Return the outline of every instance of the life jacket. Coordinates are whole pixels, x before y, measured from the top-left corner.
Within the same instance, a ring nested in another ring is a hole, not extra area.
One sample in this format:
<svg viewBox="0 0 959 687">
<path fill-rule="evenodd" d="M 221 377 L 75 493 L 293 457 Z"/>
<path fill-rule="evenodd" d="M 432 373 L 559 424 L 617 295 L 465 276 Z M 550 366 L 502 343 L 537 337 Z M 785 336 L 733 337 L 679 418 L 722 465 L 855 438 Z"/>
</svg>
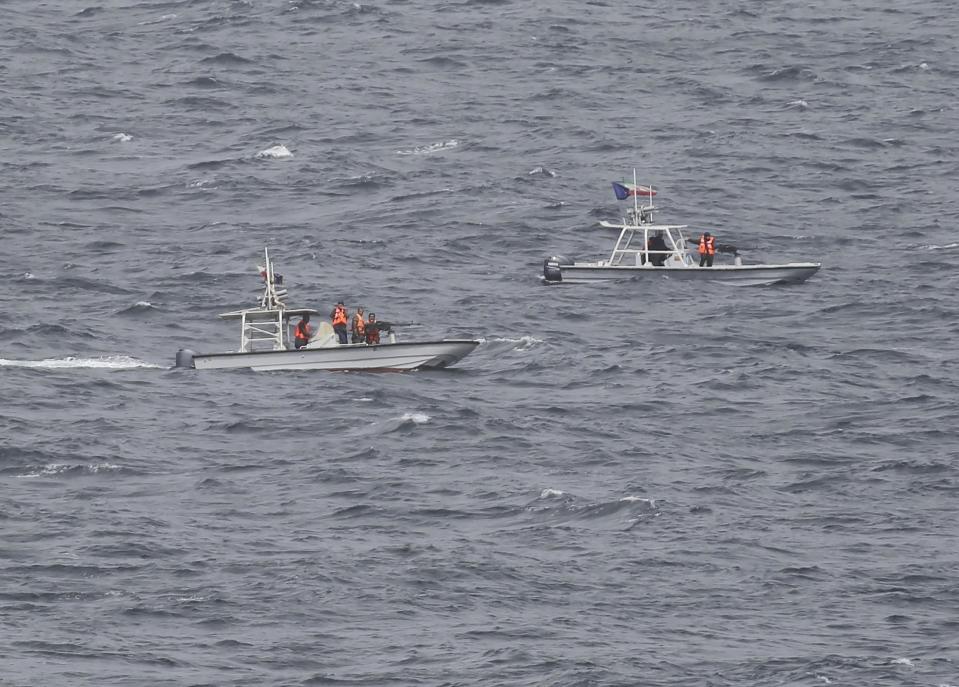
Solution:
<svg viewBox="0 0 959 687">
<path fill-rule="evenodd" d="M 333 326 L 342 325 L 347 325 L 347 316 L 346 309 L 342 307 L 338 306 L 334 310 L 332 317 L 332 322 Z"/>
<path fill-rule="evenodd" d="M 301 320 L 294 329 L 294 338 L 298 340 L 308 341 L 310 337 L 309 325 L 305 321 Z"/>
<path fill-rule="evenodd" d="M 364 335 L 366 326 L 362 315 L 355 313 L 353 320 L 353 330 L 360 336 Z"/>
<path fill-rule="evenodd" d="M 715 255 L 715 237 L 711 236 L 707 238 L 704 234 L 699 241 L 699 253 L 702 254 Z"/>
</svg>

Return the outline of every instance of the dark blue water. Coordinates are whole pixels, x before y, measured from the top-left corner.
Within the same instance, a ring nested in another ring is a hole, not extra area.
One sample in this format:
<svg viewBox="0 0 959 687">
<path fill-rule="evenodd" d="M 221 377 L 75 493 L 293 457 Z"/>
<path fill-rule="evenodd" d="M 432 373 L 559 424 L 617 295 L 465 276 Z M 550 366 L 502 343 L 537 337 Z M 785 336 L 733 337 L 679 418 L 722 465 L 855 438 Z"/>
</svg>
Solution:
<svg viewBox="0 0 959 687">
<path fill-rule="evenodd" d="M 0 300 L 0 683 L 14 685 L 959 685 L 957 318 L 957 12 L 947 1 L 617 4 L 613 3 L 279 1 L 41 3 L 7 0 L 0 26 L 0 230 L 3 236 Z M 387 319 L 420 323 L 403 337 L 473 336 L 485 342 L 455 369 L 401 375 L 182 371 L 170 369 L 176 349 L 235 349 L 239 332 L 215 315 L 254 303 L 263 246 L 268 246 L 296 304 L 325 310 L 341 299 Z M 738 245 L 747 262 L 821 261 L 824 269 L 802 286 L 742 289 L 668 281 L 545 287 L 536 279 L 546 255 L 602 258 L 615 238 L 595 223 L 622 214 L 609 185 L 634 169 L 658 190 L 659 217 Z"/>
</svg>

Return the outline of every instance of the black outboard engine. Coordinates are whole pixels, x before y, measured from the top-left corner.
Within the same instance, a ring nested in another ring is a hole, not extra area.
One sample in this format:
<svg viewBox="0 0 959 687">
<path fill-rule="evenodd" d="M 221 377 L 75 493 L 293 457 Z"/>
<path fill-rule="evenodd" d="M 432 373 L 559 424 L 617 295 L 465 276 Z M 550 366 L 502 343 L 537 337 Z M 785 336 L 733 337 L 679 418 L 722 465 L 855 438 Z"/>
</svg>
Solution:
<svg viewBox="0 0 959 687">
<path fill-rule="evenodd" d="M 191 369 L 195 367 L 194 360 L 195 352 L 188 349 L 179 349 L 176 354 L 175 365 L 178 368 L 189 368 Z"/>
<path fill-rule="evenodd" d="M 561 265 L 568 265 L 572 262 L 563 256 L 552 256 L 544 261 L 543 273 L 546 283 L 557 283 L 562 282 L 562 276 Z"/>
</svg>

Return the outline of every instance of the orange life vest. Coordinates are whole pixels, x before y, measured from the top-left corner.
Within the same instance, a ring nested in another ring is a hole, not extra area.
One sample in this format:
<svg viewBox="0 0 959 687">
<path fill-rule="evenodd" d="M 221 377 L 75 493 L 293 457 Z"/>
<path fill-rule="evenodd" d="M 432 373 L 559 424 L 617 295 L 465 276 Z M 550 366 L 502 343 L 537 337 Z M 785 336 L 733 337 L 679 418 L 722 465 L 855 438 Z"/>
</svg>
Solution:
<svg viewBox="0 0 959 687">
<path fill-rule="evenodd" d="M 296 325 L 294 331 L 294 335 L 295 339 L 298 339 L 308 341 L 310 337 L 310 329 L 309 324 L 302 320 Z"/>
<path fill-rule="evenodd" d="M 353 329 L 359 336 L 363 336 L 365 332 L 365 323 L 362 315 L 355 313 L 353 321 Z"/>
<path fill-rule="evenodd" d="M 347 314 L 345 308 L 337 306 L 334 311 L 332 317 L 332 323 L 334 326 L 347 324 Z"/>
<path fill-rule="evenodd" d="M 704 234 L 699 241 L 699 253 L 702 254 L 715 255 L 715 237 L 711 236 L 707 238 Z"/>
</svg>

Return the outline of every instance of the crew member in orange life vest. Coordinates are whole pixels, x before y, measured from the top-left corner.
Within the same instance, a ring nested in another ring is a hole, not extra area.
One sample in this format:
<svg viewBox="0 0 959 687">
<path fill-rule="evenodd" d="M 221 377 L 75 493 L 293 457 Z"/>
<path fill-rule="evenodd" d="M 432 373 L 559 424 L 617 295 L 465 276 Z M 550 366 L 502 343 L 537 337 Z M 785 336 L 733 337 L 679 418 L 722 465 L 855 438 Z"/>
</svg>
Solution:
<svg viewBox="0 0 959 687">
<path fill-rule="evenodd" d="M 364 312 L 363 308 L 358 307 L 351 321 L 351 343 L 365 343 L 365 329 Z"/>
<path fill-rule="evenodd" d="M 715 238 L 708 232 L 704 232 L 700 239 L 699 246 L 700 261 L 699 266 L 703 266 L 712 267 L 716 250 L 715 245 Z"/>
<path fill-rule="evenodd" d="M 309 341 L 313 333 L 313 329 L 309 324 L 310 318 L 310 314 L 304 314 L 301 319 L 294 328 L 294 346 L 296 350 L 306 345 Z"/>
<path fill-rule="evenodd" d="M 330 315 L 333 329 L 337 335 L 339 344 L 347 344 L 347 323 L 348 321 L 346 308 L 344 306 L 343 301 L 339 301 L 333 310 Z"/>
<path fill-rule="evenodd" d="M 366 342 L 369 345 L 380 343 L 379 325 L 376 321 L 375 313 L 370 313 L 368 321 L 365 326 Z"/>
</svg>

